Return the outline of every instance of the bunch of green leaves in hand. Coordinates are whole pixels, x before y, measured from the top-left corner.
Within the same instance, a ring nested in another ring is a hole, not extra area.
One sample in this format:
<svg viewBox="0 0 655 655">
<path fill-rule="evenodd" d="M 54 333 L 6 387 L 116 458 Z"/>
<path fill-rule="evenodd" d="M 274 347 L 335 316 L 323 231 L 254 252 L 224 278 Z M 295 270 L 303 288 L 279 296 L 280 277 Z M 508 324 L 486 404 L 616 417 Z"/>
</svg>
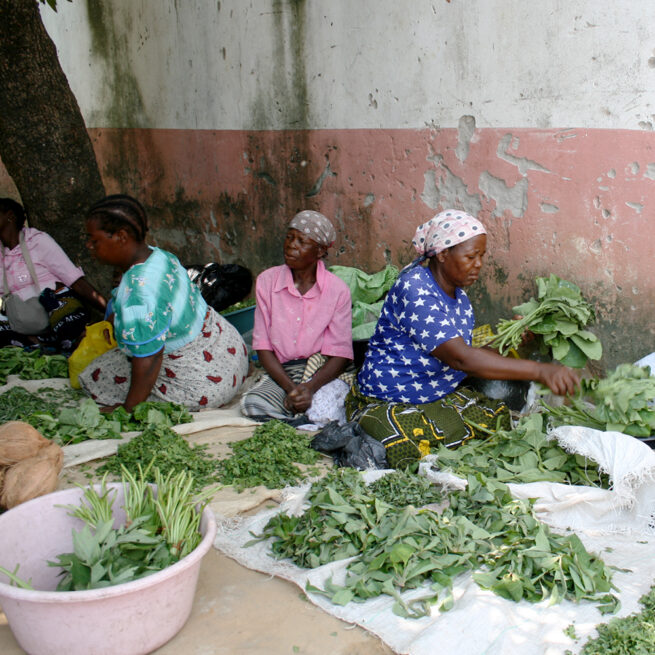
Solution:
<svg viewBox="0 0 655 655">
<path fill-rule="evenodd" d="M 114 521 L 112 509 L 116 493 L 107 487 L 104 478 L 99 491 L 93 487 L 88 487 L 79 506 L 67 506 L 69 514 L 86 522 L 80 531 L 73 530 L 73 552 L 62 554 L 48 564 L 62 569 L 62 577 L 57 588 L 60 592 L 100 588 L 136 580 L 168 567 L 195 549 L 201 541 L 199 527 L 203 510 L 215 490 L 211 489 L 199 494 L 193 494 L 194 481 L 192 476 L 184 471 L 164 476 L 157 469 L 151 470 L 155 480 L 155 488 L 147 482 L 150 466 L 135 476 L 127 470 L 123 471 L 125 523 L 117 528 L 113 528 Z"/>
<path fill-rule="evenodd" d="M 637 437 L 648 437 L 655 432 L 655 408 L 653 404 L 655 397 L 655 377 L 651 376 L 649 367 L 642 367 L 630 364 L 621 364 L 605 378 L 591 378 L 582 380 L 577 395 L 569 399 L 569 404 L 554 408 L 543 401 L 540 402 L 546 411 L 549 422 L 552 426 L 565 425 L 580 425 L 604 431 L 617 431 Z"/>
<path fill-rule="evenodd" d="M 496 327 L 497 336 L 489 343 L 492 347 L 497 348 L 501 354 L 506 354 L 510 349 L 519 347 L 527 330 L 538 336 L 543 353 L 550 352 L 553 358 L 565 365 L 580 369 L 587 363 L 588 359 L 597 360 L 602 357 L 602 345 L 596 336 L 584 328 L 595 319 L 594 311 L 583 297 L 579 287 L 552 274 L 548 278 L 536 277 L 537 299 L 532 298 L 527 302 L 513 308 L 513 312 L 522 318 L 508 320 L 503 318 Z"/>
</svg>

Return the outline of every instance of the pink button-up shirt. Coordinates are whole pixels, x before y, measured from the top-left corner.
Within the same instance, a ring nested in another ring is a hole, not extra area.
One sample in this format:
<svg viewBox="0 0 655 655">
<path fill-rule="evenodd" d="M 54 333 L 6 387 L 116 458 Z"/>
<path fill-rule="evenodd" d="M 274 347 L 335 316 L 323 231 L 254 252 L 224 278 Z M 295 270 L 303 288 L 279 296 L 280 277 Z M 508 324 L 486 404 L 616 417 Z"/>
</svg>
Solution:
<svg viewBox="0 0 655 655">
<path fill-rule="evenodd" d="M 281 363 L 296 359 L 306 358 L 319 352 L 326 356 L 353 357 L 352 338 L 351 298 L 348 286 L 338 277 L 326 270 L 324 263 L 319 260 L 316 273 L 316 284 L 302 296 L 294 286 L 291 269 L 285 265 L 277 266 L 266 270 L 259 275 L 256 282 L 256 303 L 252 344 L 254 350 L 272 350 Z"/>
<path fill-rule="evenodd" d="M 56 283 L 60 282 L 69 287 L 85 274 L 83 270 L 74 265 L 56 241 L 46 233 L 33 228 L 23 228 L 26 249 L 32 261 L 41 290 L 45 288 L 56 289 Z M 25 261 L 19 244 L 13 249 L 4 248 L 0 243 L 1 256 L 7 271 L 7 280 L 10 292 L 14 293 L 24 300 L 38 295 Z M 0 292 L 4 293 L 3 273 L 0 265 Z"/>
</svg>

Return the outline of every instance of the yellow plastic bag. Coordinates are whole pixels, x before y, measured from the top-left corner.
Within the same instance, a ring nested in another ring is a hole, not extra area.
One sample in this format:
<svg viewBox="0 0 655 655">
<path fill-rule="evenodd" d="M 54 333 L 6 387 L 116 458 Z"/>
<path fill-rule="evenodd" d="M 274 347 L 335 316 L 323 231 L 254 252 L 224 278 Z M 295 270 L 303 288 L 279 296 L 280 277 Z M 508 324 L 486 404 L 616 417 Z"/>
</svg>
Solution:
<svg viewBox="0 0 655 655">
<path fill-rule="evenodd" d="M 106 321 L 102 321 L 87 326 L 85 335 L 76 349 L 71 355 L 68 360 L 70 384 L 74 388 L 79 389 L 80 385 L 78 380 L 78 376 L 93 360 L 107 351 L 117 346 L 114 336 L 112 323 Z"/>
</svg>

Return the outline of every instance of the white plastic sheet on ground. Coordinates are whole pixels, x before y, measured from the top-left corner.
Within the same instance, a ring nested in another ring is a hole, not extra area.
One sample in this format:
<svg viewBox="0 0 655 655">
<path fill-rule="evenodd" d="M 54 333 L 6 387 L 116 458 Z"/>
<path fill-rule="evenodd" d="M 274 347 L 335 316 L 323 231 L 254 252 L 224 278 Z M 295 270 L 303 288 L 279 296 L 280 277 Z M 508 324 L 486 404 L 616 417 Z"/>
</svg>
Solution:
<svg viewBox="0 0 655 655">
<path fill-rule="evenodd" d="M 593 458 L 608 472 L 613 483 L 612 491 L 547 483 L 511 486 L 513 494 L 537 499 L 536 507 L 541 518 L 551 525 L 573 528 L 590 551 L 600 554 L 606 563 L 629 571 L 617 571 L 613 576 L 622 605 L 618 617 L 639 610 L 638 600 L 650 587 L 655 577 L 654 538 L 651 517 L 655 500 L 655 454 L 644 444 L 622 434 L 600 432 L 584 428 L 562 427 L 552 433 L 567 450 Z M 592 602 L 576 604 L 567 601 L 554 606 L 507 601 L 478 587 L 469 575 L 464 575 L 454 585 L 454 608 L 443 615 L 434 607 L 431 616 L 416 620 L 397 617 L 391 610 L 394 600 L 385 596 L 341 607 L 316 594 L 308 594 L 312 602 L 334 616 L 359 625 L 377 635 L 397 653 L 416 655 L 433 655 L 436 651 L 461 655 L 562 655 L 567 649 L 577 654 L 586 638 L 595 634 L 594 625 L 610 620 L 610 615 L 601 615 Z M 269 554 L 269 542 L 261 542 L 245 549 L 244 544 L 260 531 L 277 511 L 300 512 L 308 486 L 287 490 L 287 499 L 280 508 L 265 511 L 254 516 L 230 521 L 220 519 L 215 547 L 245 566 L 292 581 L 304 590 L 307 582 L 320 588 L 331 575 L 336 583 L 342 582 L 348 560 L 333 563 L 311 570 L 301 569 L 287 561 L 274 560 Z M 572 623 L 579 639 L 575 641 L 563 633 Z M 408 600 L 425 592 L 420 589 L 407 594 Z"/>
</svg>

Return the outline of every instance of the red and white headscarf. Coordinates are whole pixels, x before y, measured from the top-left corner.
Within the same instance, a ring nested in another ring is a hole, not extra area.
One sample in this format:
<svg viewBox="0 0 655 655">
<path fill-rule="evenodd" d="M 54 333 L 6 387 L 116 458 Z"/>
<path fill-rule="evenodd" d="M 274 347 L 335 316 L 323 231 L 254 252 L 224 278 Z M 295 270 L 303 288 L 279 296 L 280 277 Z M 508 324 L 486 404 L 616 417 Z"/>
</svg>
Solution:
<svg viewBox="0 0 655 655">
<path fill-rule="evenodd" d="M 466 212 L 453 209 L 448 209 L 441 212 L 425 223 L 417 227 L 412 243 L 421 260 L 430 257 L 446 249 L 468 240 L 481 234 L 486 234 L 486 229 L 481 222 Z"/>
</svg>

